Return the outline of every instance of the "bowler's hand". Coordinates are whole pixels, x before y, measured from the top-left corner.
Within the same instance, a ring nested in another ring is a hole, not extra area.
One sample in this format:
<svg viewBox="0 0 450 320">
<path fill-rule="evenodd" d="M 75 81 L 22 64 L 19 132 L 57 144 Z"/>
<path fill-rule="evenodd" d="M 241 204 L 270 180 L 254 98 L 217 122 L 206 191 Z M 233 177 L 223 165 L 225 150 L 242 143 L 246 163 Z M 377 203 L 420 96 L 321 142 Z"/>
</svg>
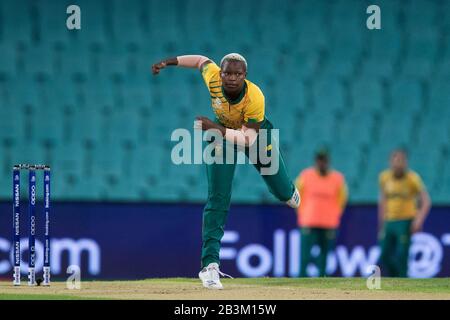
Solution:
<svg viewBox="0 0 450 320">
<path fill-rule="evenodd" d="M 160 70 L 164 69 L 167 65 L 168 64 L 164 61 L 163 61 L 156 63 L 152 65 L 152 71 L 153 75 L 156 75 L 160 73 Z"/>
</svg>

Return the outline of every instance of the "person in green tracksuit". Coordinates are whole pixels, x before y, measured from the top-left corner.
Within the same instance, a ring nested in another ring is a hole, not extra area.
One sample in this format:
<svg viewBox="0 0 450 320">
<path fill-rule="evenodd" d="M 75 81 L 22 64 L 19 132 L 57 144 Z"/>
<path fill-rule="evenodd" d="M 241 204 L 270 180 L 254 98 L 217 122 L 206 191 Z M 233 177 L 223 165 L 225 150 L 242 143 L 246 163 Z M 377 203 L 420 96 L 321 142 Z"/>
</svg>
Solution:
<svg viewBox="0 0 450 320">
<path fill-rule="evenodd" d="M 425 187 L 419 175 L 415 172 L 408 169 L 407 162 L 407 156 L 404 150 L 399 149 L 392 152 L 390 160 L 390 168 L 382 172 L 379 177 L 380 190 L 379 205 L 379 238 L 381 250 L 380 260 L 382 273 L 392 277 L 407 277 L 408 267 L 408 259 L 411 240 L 411 235 L 421 230 L 430 208 L 431 202 Z"/>
<path fill-rule="evenodd" d="M 167 59 L 153 65 L 152 70 L 154 74 L 158 74 L 165 66 L 174 65 L 199 69 L 211 98 L 211 103 L 215 116 L 214 122 L 205 116 L 197 117 L 193 127 L 200 130 L 216 132 L 222 140 L 211 139 L 205 146 L 213 146 L 212 156 L 225 161 L 206 164 L 208 184 L 208 197 L 203 213 L 201 270 L 199 275 L 204 287 L 211 289 L 223 289 L 219 277 L 224 274 L 219 269 L 220 242 L 223 236 L 230 205 L 232 186 L 236 162 L 230 163 L 224 160 L 230 157 L 237 160 L 237 150 L 242 150 L 253 162 L 272 194 L 281 201 L 285 202 L 293 208 L 298 208 L 300 201 L 299 192 L 289 177 L 275 138 L 272 134 L 273 124 L 266 118 L 264 95 L 258 86 L 246 79 L 247 71 L 247 61 L 240 54 L 232 53 L 225 56 L 218 65 L 206 57 L 199 55 L 188 55 Z M 261 137 L 267 137 L 265 142 Z"/>
</svg>

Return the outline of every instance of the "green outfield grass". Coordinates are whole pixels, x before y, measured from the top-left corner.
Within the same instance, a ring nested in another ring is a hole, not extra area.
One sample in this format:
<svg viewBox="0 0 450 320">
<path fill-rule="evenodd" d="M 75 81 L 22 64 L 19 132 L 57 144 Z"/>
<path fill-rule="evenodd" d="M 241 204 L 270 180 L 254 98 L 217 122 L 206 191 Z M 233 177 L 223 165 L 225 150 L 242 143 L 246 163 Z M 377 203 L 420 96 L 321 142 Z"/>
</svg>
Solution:
<svg viewBox="0 0 450 320">
<path fill-rule="evenodd" d="M 29 287 L 25 284 L 20 287 L 13 287 L 10 282 L 0 282 L 0 299 L 26 300 L 30 299 L 45 300 L 111 299 L 260 299 L 264 300 L 275 299 L 446 299 L 450 300 L 450 278 L 428 279 L 404 279 L 382 278 L 380 290 L 369 290 L 366 285 L 366 278 L 313 278 L 301 279 L 283 278 L 223 279 L 225 289 L 220 291 L 213 291 L 202 288 L 199 279 L 171 278 L 169 279 L 152 279 L 137 281 L 83 281 L 80 290 L 70 290 L 66 288 L 65 282 L 55 282 L 49 287 Z"/>
<path fill-rule="evenodd" d="M 67 295 L 51 294 L 0 294 L 0 300 L 98 300 L 102 298 L 90 298 L 79 296 L 71 296 Z"/>
<path fill-rule="evenodd" d="M 366 282 L 366 278 L 314 278 L 302 279 L 280 278 L 262 278 L 258 280 L 258 284 L 266 286 L 293 286 L 307 288 L 337 289 L 348 290 L 367 290 Z M 382 291 L 401 291 L 450 293 L 450 278 L 417 279 L 383 278 L 381 281 Z M 239 282 L 243 284 L 250 284 L 255 279 L 247 279 L 239 279 Z"/>
</svg>

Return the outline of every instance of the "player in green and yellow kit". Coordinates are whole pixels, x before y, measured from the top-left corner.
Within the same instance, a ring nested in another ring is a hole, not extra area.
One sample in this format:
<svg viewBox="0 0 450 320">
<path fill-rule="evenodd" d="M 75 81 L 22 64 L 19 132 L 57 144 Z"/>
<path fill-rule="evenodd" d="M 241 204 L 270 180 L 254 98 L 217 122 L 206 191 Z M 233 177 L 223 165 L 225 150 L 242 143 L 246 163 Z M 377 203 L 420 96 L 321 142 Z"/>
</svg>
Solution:
<svg viewBox="0 0 450 320">
<path fill-rule="evenodd" d="M 379 177 L 380 190 L 379 211 L 380 240 L 381 254 L 380 259 L 382 272 L 392 277 L 407 277 L 409 249 L 412 234 L 421 230 L 431 205 L 430 199 L 425 187 L 419 175 L 407 167 L 407 157 L 405 151 L 401 150 L 395 150 L 391 155 L 390 162 L 391 168 L 382 172 Z M 420 207 L 416 204 L 420 202 Z"/>
<path fill-rule="evenodd" d="M 299 207 L 300 199 L 298 191 L 289 177 L 282 158 L 277 145 L 270 132 L 273 126 L 266 117 L 264 96 L 258 86 L 246 79 L 247 71 L 247 62 L 241 55 L 234 53 L 224 56 L 219 66 L 206 57 L 198 55 L 188 55 L 167 59 L 153 65 L 152 70 L 154 74 L 159 74 L 160 70 L 170 65 L 175 65 L 199 69 L 211 98 L 211 103 L 215 116 L 215 122 L 205 117 L 197 117 L 195 128 L 203 130 L 215 129 L 225 139 L 222 146 L 224 150 L 227 143 L 231 143 L 233 147 L 233 158 L 240 147 L 249 158 L 250 149 L 255 145 L 259 151 L 261 147 L 269 158 L 271 154 L 277 154 L 276 159 L 279 168 L 272 174 L 261 174 L 271 164 L 261 162 L 259 158 L 254 164 L 272 193 L 280 200 L 295 208 Z M 207 164 L 208 190 L 208 200 L 203 212 L 202 247 L 202 269 L 199 274 L 204 286 L 211 289 L 223 289 L 219 276 L 224 275 L 219 269 L 219 260 L 220 242 L 224 233 L 224 228 L 229 210 L 233 177 L 235 170 L 235 162 L 231 163 L 224 162 L 223 164 L 217 163 Z M 263 145 L 258 137 L 262 129 L 267 129 L 267 142 Z"/>
</svg>

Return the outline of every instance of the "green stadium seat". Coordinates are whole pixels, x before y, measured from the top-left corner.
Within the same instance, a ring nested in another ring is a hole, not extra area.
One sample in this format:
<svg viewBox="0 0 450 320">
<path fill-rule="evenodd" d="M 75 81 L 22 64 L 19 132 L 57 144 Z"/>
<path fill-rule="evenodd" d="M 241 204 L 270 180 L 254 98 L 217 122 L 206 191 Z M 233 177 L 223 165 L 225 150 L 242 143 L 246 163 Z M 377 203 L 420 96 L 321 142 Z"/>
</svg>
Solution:
<svg viewBox="0 0 450 320">
<path fill-rule="evenodd" d="M 376 202 L 379 192 L 378 181 L 378 173 L 372 172 L 370 174 L 362 178 L 363 179 L 360 185 L 359 184 L 357 189 L 353 189 L 349 187 L 349 202 L 357 204 L 365 204 L 372 203 Z"/>
<path fill-rule="evenodd" d="M 394 62 L 400 53 L 401 35 L 399 31 L 395 25 L 391 25 L 383 23 L 384 32 L 372 32 L 368 35 L 368 39 L 370 42 L 370 52 L 372 57 L 376 57 L 380 60 L 390 61 Z M 383 10 L 383 18 L 386 11 L 387 10 Z"/>
<path fill-rule="evenodd" d="M 114 110 L 110 115 L 107 136 L 110 141 L 123 145 L 125 144 L 128 145 L 136 143 L 139 139 L 139 134 L 140 124 L 138 110 L 126 109 L 121 110 Z"/>
<path fill-rule="evenodd" d="M 294 33 L 293 41 L 301 51 L 315 51 L 319 49 L 322 49 L 327 46 L 328 40 L 328 33 L 323 22 L 327 17 L 325 11 L 326 3 L 308 0 L 309 1 L 296 2 L 295 5 L 299 7 L 296 11 L 288 10 L 288 14 L 292 15 L 290 21 L 292 25 L 291 29 Z"/>
<path fill-rule="evenodd" d="M 66 143 L 60 142 L 50 149 L 50 159 L 49 163 L 52 169 L 55 173 L 52 177 L 52 196 L 56 199 L 73 199 L 80 200 L 80 196 L 77 194 L 78 186 L 87 175 L 84 169 L 84 164 L 87 160 L 84 148 L 82 144 L 77 142 L 71 143 Z"/>
<path fill-rule="evenodd" d="M 58 73 L 67 77 L 72 80 L 80 80 L 78 79 L 86 80 L 91 72 L 91 57 L 89 51 L 79 49 L 74 51 L 70 50 L 66 50 L 64 53 L 64 63 L 61 64 L 61 67 Z"/>
<path fill-rule="evenodd" d="M 82 176 L 86 173 L 84 166 L 87 160 L 86 151 L 83 145 L 79 142 L 67 143 L 60 142 L 51 148 L 51 157 L 50 164 L 59 174 L 63 180 L 67 180 L 68 182 L 75 181 L 82 179 Z"/>
<path fill-rule="evenodd" d="M 423 103 L 424 99 L 422 89 L 420 82 L 413 80 L 409 78 L 401 78 L 399 79 L 392 79 L 390 87 L 391 108 L 396 110 L 400 110 L 403 112 L 413 112 L 411 113 L 419 112 L 423 107 Z"/>
<path fill-rule="evenodd" d="M 198 15 L 198 8 L 207 8 L 213 10 L 216 5 L 214 2 L 203 0 L 191 0 L 189 1 L 184 1 L 181 3 L 177 3 L 177 7 L 183 12 L 177 20 L 182 29 L 186 31 L 184 35 L 185 44 L 191 48 L 196 51 L 201 50 L 209 51 L 214 49 L 213 39 L 217 36 L 217 16 L 215 17 L 211 15 Z"/>
<path fill-rule="evenodd" d="M 438 5 L 436 1 L 427 1 L 425 6 L 425 1 L 413 1 L 402 7 L 404 13 L 405 21 L 406 28 L 411 31 L 414 35 L 425 32 L 436 25 L 436 18 L 440 10 Z M 437 30 L 433 30 L 433 31 L 437 33 Z"/>
<path fill-rule="evenodd" d="M 353 76 L 356 70 L 356 63 L 360 58 L 363 46 L 363 38 L 362 33 L 358 33 L 359 27 L 357 27 L 363 23 L 360 18 L 351 16 L 352 17 L 338 18 L 333 20 L 338 26 L 335 26 L 342 31 L 336 32 L 330 37 L 330 42 L 326 58 L 326 63 L 324 71 L 325 75 L 346 78 Z M 357 13 L 346 6 L 342 6 L 347 16 L 349 12 Z"/>
<path fill-rule="evenodd" d="M 355 111 L 344 115 L 342 119 L 338 123 L 338 127 L 337 136 L 335 141 L 342 145 L 349 143 L 351 141 L 352 145 L 360 146 L 366 144 L 373 140 L 374 128 L 374 117 L 371 113 L 367 112 L 360 112 L 357 110 Z M 357 136 L 354 132 L 358 132 Z"/>
<path fill-rule="evenodd" d="M 98 201 L 102 200 L 106 198 L 105 191 L 106 187 L 102 184 L 101 180 L 94 176 L 86 175 L 80 180 L 75 184 L 68 186 L 66 185 L 67 188 L 64 193 L 61 197 L 62 200 L 81 201 L 79 200 L 88 201 Z"/>
<path fill-rule="evenodd" d="M 30 107 L 37 106 L 43 103 L 44 100 L 41 88 L 35 80 L 31 78 L 27 73 L 24 77 L 17 78 L 9 82 L 8 84 L 10 92 L 10 101 L 11 105 L 18 110 L 24 110 L 25 107 Z"/>
<path fill-rule="evenodd" d="M 341 84 L 338 79 L 326 77 L 321 79 L 314 83 L 312 90 L 315 108 L 318 110 L 322 110 L 325 112 L 332 112 L 344 108 L 345 104 L 344 90 Z"/>
<path fill-rule="evenodd" d="M 25 71 L 34 77 L 38 77 L 47 79 L 51 77 L 54 73 L 53 68 L 53 51 L 51 47 L 40 46 L 38 47 L 33 46 L 28 48 L 25 52 L 24 60 L 25 64 Z"/>
<path fill-rule="evenodd" d="M 157 37 L 164 40 L 167 46 L 168 43 L 175 43 L 179 39 L 179 35 L 182 30 L 177 28 L 177 21 L 176 10 L 165 10 L 168 8 L 177 8 L 177 2 L 173 0 L 169 0 L 164 2 L 158 1 L 151 1 L 144 9 L 146 10 L 145 13 L 149 18 L 149 22 L 147 28 L 149 32 L 148 36 Z M 163 15 L 158 14 L 158 12 L 165 12 L 165 14 Z M 150 45 L 154 46 L 154 42 Z"/>
<path fill-rule="evenodd" d="M 92 175 L 98 179 L 108 189 L 109 187 L 119 183 L 119 181 L 123 175 L 124 167 L 126 159 L 123 147 L 116 143 L 113 142 L 109 143 L 100 143 L 96 145 L 88 155 L 90 159 L 89 164 L 89 169 Z"/>
<path fill-rule="evenodd" d="M 44 84 L 47 99 L 46 104 L 52 104 L 57 106 L 61 111 L 65 110 L 74 109 L 79 102 L 77 98 L 77 91 L 72 80 L 68 77 L 64 75 L 58 75 L 60 76 L 55 76 Z"/>
<path fill-rule="evenodd" d="M 70 140 L 73 141 L 77 140 L 86 143 L 98 143 L 100 140 L 105 139 L 106 131 L 106 123 L 105 125 L 106 120 L 99 110 L 92 109 L 88 109 L 88 107 L 80 107 L 75 110 L 70 122 L 68 130 L 72 133 Z"/>
<path fill-rule="evenodd" d="M 63 109 L 56 105 L 51 103 L 49 104 L 42 104 L 32 109 L 32 113 L 29 119 L 30 129 L 33 139 L 39 143 L 47 145 L 53 145 L 59 141 L 63 137 L 64 133 L 63 110 Z"/>
<path fill-rule="evenodd" d="M 362 24 L 365 23 L 366 17 L 361 15 L 360 16 L 360 12 L 366 10 L 367 6 L 363 1 L 343 0 L 338 0 L 330 3 L 330 10 L 332 14 L 331 24 L 332 30 L 343 30 L 342 34 L 348 35 L 353 33 L 355 35 L 358 31 L 353 29 L 355 29 Z"/>
<path fill-rule="evenodd" d="M 1 21 L 2 25 L 2 29 L 3 41 L 10 43 L 15 48 L 17 45 L 24 46 L 30 43 L 33 39 L 32 12 L 30 3 L 25 3 L 13 1 L 0 1 L 0 12 L 3 13 Z"/>
<path fill-rule="evenodd" d="M 120 78 L 124 79 L 128 72 L 127 64 L 128 62 L 128 58 L 125 52 L 120 53 L 113 52 L 109 52 L 101 55 L 98 59 L 98 74 L 108 79 Z"/>
<path fill-rule="evenodd" d="M 142 108 L 147 108 L 151 103 L 152 96 L 150 91 L 152 90 L 149 86 L 143 85 L 140 81 L 134 85 L 130 85 L 126 84 L 123 88 L 123 97 L 122 95 L 123 100 L 124 108 L 129 108 L 133 110 L 142 110 Z"/>
<path fill-rule="evenodd" d="M 404 62 L 403 67 L 403 72 L 402 72 L 404 76 L 416 78 L 423 79 L 431 75 L 433 71 L 434 62 L 429 59 L 431 55 L 424 57 L 407 57 Z"/>
<path fill-rule="evenodd" d="M 143 41 L 144 39 L 143 29 L 141 27 L 140 13 L 142 13 L 141 2 L 135 0 L 124 2 L 119 0 L 115 0 L 110 3 L 112 14 L 113 23 L 112 24 L 112 31 L 115 43 L 125 47 L 135 45 Z M 122 28 L 125 24 L 128 28 Z"/>
<path fill-rule="evenodd" d="M 0 186 L 0 200 L 6 201 L 10 201 L 12 194 L 11 183 L 2 183 Z M 2 181 L 11 181 L 7 179 L 11 179 L 10 175 L 12 171 L 11 172 L 12 169 L 7 165 L 9 164 L 4 163 L 3 159 L 0 156 L 0 165 L 1 170 L 0 179 L 2 179 Z"/>
<path fill-rule="evenodd" d="M 377 140 L 389 147 L 394 148 L 398 146 L 408 146 L 412 141 L 412 135 L 411 137 L 412 130 L 411 128 L 403 125 L 398 125 L 398 123 L 388 123 L 381 126 L 380 134 Z"/>
<path fill-rule="evenodd" d="M 310 121 L 312 122 L 307 121 L 302 129 L 302 139 L 312 141 L 316 141 L 320 144 L 329 145 L 333 143 L 334 139 L 335 131 L 335 127 L 332 125 L 328 125 L 324 122 L 314 121 Z"/>
<path fill-rule="evenodd" d="M 164 155 L 162 153 L 161 146 L 158 144 L 152 144 L 144 145 L 140 144 L 134 151 L 129 161 L 133 164 L 131 166 L 130 179 L 136 182 L 137 185 L 147 185 L 151 186 L 156 184 L 162 172 L 163 164 L 163 159 Z"/>
<path fill-rule="evenodd" d="M 431 197 L 434 204 L 439 204 L 444 205 L 448 204 L 450 191 L 450 171 L 449 160 L 448 155 L 444 160 L 444 165 L 442 169 L 439 173 L 435 182 L 436 186 L 435 192 L 431 193 Z"/>
<path fill-rule="evenodd" d="M 308 79 L 314 77 L 315 73 L 318 69 L 320 61 L 320 56 L 318 52 L 314 51 L 298 52 L 294 51 L 284 55 L 280 59 L 280 63 L 278 64 L 280 68 L 280 72 L 287 77 L 290 81 L 285 84 L 290 84 L 292 80 L 294 83 L 298 83 L 299 80 Z"/>
<path fill-rule="evenodd" d="M 355 81 L 352 85 L 350 89 L 351 96 L 353 105 L 353 110 L 362 110 L 379 111 L 384 109 L 383 96 L 383 88 L 380 82 L 368 77 L 364 77 Z"/>
<path fill-rule="evenodd" d="M 207 200 L 207 188 L 202 188 L 196 185 L 196 187 L 189 190 L 188 195 L 187 201 L 197 203 L 205 203 Z"/>
<path fill-rule="evenodd" d="M 438 66 L 435 71 L 435 74 L 437 78 L 442 79 L 444 78 L 449 79 L 450 77 L 450 60 L 446 57 L 442 59 L 442 60 L 439 64 L 438 62 Z"/>
<path fill-rule="evenodd" d="M 84 105 L 87 109 L 91 110 L 95 110 L 102 111 L 106 109 L 114 109 L 116 102 L 118 98 L 118 94 L 116 90 L 114 90 L 112 83 L 109 79 L 101 77 L 99 78 L 91 78 L 83 84 L 83 88 L 82 93 Z"/>
<path fill-rule="evenodd" d="M 426 150 L 430 150 L 430 144 L 433 145 L 433 149 L 437 149 L 442 146 L 450 144 L 450 135 L 448 126 L 446 125 L 448 120 L 444 118 L 443 120 L 438 120 L 434 122 L 424 122 L 419 131 L 418 130 L 417 140 L 416 144 Z"/>
<path fill-rule="evenodd" d="M 429 101 L 430 109 L 435 111 L 438 115 L 440 111 L 441 112 L 448 110 L 448 106 L 450 105 L 450 79 L 439 78 L 434 81 L 433 80 L 433 84 L 430 88 Z"/>
<path fill-rule="evenodd" d="M 16 50 L 14 47 L 5 45 L 6 44 L 0 44 L 0 52 L 2 52 L 2 62 L 0 65 L 0 81 L 3 79 L 10 79 L 14 77 L 16 73 Z"/>
<path fill-rule="evenodd" d="M 257 85 L 275 76 L 277 72 L 276 67 L 276 61 L 274 61 L 274 53 L 269 50 L 262 50 L 260 51 L 255 51 L 250 54 L 242 53 L 247 60 L 248 64 L 248 78 Z M 232 50 L 228 50 L 223 53 L 226 54 Z M 220 63 L 219 59 L 216 63 Z"/>
<path fill-rule="evenodd" d="M 26 125 L 22 109 L 10 104 L 2 104 L 2 107 L 0 107 L 0 135 L 2 144 L 9 144 L 18 143 L 19 141 L 23 141 L 26 133 Z"/>
<path fill-rule="evenodd" d="M 347 178 L 349 180 L 353 181 L 359 173 L 359 166 L 361 162 L 361 151 L 357 144 L 350 143 L 344 144 L 333 144 L 330 151 L 331 161 L 332 166 L 337 170 L 341 171 Z"/>
<path fill-rule="evenodd" d="M 411 148 L 411 150 L 408 154 L 408 161 L 410 168 L 415 171 L 421 176 L 425 183 L 430 189 L 434 189 L 440 176 L 442 175 L 442 171 L 444 163 L 439 149 L 435 149 L 426 151 L 418 151 L 414 148 Z"/>
<path fill-rule="evenodd" d="M 103 194 L 100 196 L 106 201 L 117 201 L 121 202 L 126 201 L 138 201 L 139 199 L 138 193 L 135 192 L 134 187 L 135 187 L 134 182 L 124 178 L 123 176 L 116 181 L 109 183 L 103 187 Z"/>
<path fill-rule="evenodd" d="M 380 0 L 376 2 L 380 5 L 379 6 L 386 9 L 390 15 L 399 14 L 402 8 L 402 6 L 401 2 L 388 0 Z"/>
<path fill-rule="evenodd" d="M 444 32 L 448 32 L 449 29 L 450 31 L 450 23 L 449 19 L 450 15 L 450 6 L 448 2 L 445 1 L 441 3 L 440 9 L 443 18 L 436 22 L 441 27 Z"/>
<path fill-rule="evenodd" d="M 380 77 L 389 78 L 394 72 L 394 66 L 392 60 L 377 56 L 369 56 L 363 63 L 361 73 L 365 76 L 380 78 Z"/>
<path fill-rule="evenodd" d="M 349 56 L 349 52 L 340 50 L 342 51 L 331 51 L 326 62 L 323 72 L 326 77 L 348 78 L 354 75 L 355 69 L 355 57 Z"/>
<path fill-rule="evenodd" d="M 70 1 L 41 0 L 36 8 L 40 18 L 40 32 L 39 34 L 41 43 L 45 44 L 51 48 L 58 47 L 66 47 L 70 45 L 68 43 L 70 31 L 65 27 L 66 25 L 67 15 L 61 14 L 55 14 L 55 12 L 61 12 L 65 13 L 68 6 L 72 4 Z M 82 25 L 84 21 L 84 14 L 82 18 Z M 84 13 L 84 7 L 82 7 L 82 12 Z"/>
</svg>

